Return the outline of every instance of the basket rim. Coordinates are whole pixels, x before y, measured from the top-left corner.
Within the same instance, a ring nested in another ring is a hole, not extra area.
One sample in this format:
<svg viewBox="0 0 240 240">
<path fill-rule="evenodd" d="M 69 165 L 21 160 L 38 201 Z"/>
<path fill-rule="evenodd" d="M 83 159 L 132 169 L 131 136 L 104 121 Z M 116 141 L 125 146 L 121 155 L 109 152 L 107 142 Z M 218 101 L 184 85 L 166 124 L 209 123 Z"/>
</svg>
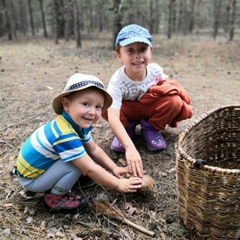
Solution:
<svg viewBox="0 0 240 240">
<path fill-rule="evenodd" d="M 190 162 L 191 166 L 194 166 L 197 161 L 197 159 L 195 159 L 188 155 L 182 148 L 182 142 L 186 137 L 190 130 L 192 130 L 192 128 L 198 125 L 207 117 L 211 114 L 212 114 L 220 110 L 228 108 L 240 108 L 240 105 L 236 104 L 232 104 L 234 105 L 226 105 L 218 107 L 215 108 L 206 112 L 199 117 L 192 123 L 179 135 L 179 139 L 176 145 L 176 148 L 182 156 Z M 201 170 L 205 170 L 211 172 L 211 173 L 216 172 L 218 172 L 223 174 L 227 174 L 240 175 L 240 169 L 230 169 L 217 167 L 211 166 L 207 164 L 205 164 L 201 166 Z"/>
</svg>

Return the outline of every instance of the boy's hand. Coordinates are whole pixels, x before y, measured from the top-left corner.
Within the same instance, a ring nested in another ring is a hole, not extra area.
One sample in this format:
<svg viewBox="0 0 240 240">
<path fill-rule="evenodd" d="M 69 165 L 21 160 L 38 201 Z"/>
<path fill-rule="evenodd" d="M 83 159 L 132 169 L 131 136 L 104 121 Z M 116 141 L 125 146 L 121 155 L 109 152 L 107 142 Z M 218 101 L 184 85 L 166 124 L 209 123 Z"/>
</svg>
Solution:
<svg viewBox="0 0 240 240">
<path fill-rule="evenodd" d="M 125 178 L 119 179 L 119 183 L 116 189 L 118 191 L 126 193 L 136 192 L 137 190 L 141 188 L 142 184 L 142 179 L 137 177 L 132 177 L 128 179 Z"/>
<path fill-rule="evenodd" d="M 125 153 L 128 167 L 129 168 L 129 172 L 135 177 L 142 177 L 144 174 L 142 161 L 141 157 L 139 153 L 136 149 L 130 149 L 125 151 L 127 152 Z"/>
<path fill-rule="evenodd" d="M 113 172 L 114 175 L 118 178 L 123 178 L 122 175 L 128 173 L 129 173 L 129 171 L 128 167 L 118 167 L 118 166 L 114 168 L 112 172 Z"/>
</svg>

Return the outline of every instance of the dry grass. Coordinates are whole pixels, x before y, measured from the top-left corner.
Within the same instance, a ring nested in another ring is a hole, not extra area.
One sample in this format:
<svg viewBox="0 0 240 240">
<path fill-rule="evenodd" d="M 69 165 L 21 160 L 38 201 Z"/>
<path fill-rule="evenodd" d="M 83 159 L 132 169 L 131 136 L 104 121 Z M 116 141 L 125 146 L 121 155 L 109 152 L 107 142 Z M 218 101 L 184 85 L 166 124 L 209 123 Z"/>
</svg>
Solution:
<svg viewBox="0 0 240 240">
<path fill-rule="evenodd" d="M 240 65 L 240 49 L 237 37 L 234 43 L 227 43 L 223 37 L 214 42 L 209 36 L 177 37 L 168 41 L 162 36 L 153 36 L 155 48 L 153 60 L 161 65 L 166 73 L 179 81 L 185 88 L 191 96 L 194 109 L 194 114 L 192 119 L 182 122 L 177 129 L 167 128 L 163 133 L 168 146 L 166 150 L 160 153 L 152 153 L 148 151 L 139 133 L 135 140 L 136 145 L 142 156 L 146 172 L 155 179 L 156 184 L 153 191 L 143 196 L 139 194 L 123 194 L 108 190 L 96 184 L 88 188 L 82 188 L 78 183 L 72 191 L 84 194 L 89 200 L 89 205 L 82 214 L 73 216 L 67 215 L 53 215 L 43 212 L 40 204 L 41 194 L 28 197 L 15 178 L 11 178 L 8 174 L 15 162 L 21 145 L 35 129 L 55 117 L 51 107 L 51 102 L 54 96 L 61 91 L 67 79 L 75 72 L 89 73 L 98 76 L 106 85 L 112 74 L 120 65 L 115 58 L 114 53 L 110 48 L 111 44 L 110 34 L 96 36 L 92 35 L 90 40 L 84 40 L 82 44 L 83 48 L 76 50 L 74 42 L 62 42 L 55 46 L 51 40 L 39 40 L 12 42 L 1 42 L 0 55 L 0 82 L 1 86 L 0 95 L 1 100 L 0 111 L 1 120 L 0 131 L 0 172 L 1 180 L 0 191 L 1 195 L 0 238 L 5 239 L 115 239 L 190 239 L 181 223 L 177 210 L 177 195 L 175 175 L 175 144 L 178 139 L 178 135 L 186 126 L 208 110 L 223 105 L 239 103 Z M 126 216 L 129 220 L 155 233 L 155 237 L 153 238 L 117 220 L 99 213 L 92 203 L 95 198 L 102 193 L 106 194 L 111 204 L 126 214 L 135 209 L 133 214 Z M 109 155 L 120 165 L 119 159 L 125 156 L 110 152 L 109 147 L 113 136 L 105 121 L 100 120 L 95 127 L 94 138 Z"/>
</svg>

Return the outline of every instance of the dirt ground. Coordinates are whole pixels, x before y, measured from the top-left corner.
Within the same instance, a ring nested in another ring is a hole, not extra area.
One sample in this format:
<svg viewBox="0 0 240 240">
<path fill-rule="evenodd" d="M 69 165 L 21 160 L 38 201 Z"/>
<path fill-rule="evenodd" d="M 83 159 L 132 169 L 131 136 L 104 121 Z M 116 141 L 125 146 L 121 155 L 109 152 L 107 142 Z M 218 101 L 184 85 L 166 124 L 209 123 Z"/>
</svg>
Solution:
<svg viewBox="0 0 240 240">
<path fill-rule="evenodd" d="M 148 151 L 138 129 L 137 136 L 134 141 L 141 154 L 145 169 L 154 179 L 156 183 L 153 190 L 144 195 L 138 194 L 124 194 L 113 191 L 93 183 L 87 189 L 81 181 L 74 186 L 73 192 L 84 195 L 89 201 L 89 205 L 81 214 L 71 215 L 56 214 L 52 215 L 44 212 L 40 204 L 42 194 L 29 195 L 19 184 L 17 179 L 9 175 L 15 162 L 21 146 L 28 136 L 37 128 L 55 117 L 52 109 L 51 102 L 55 95 L 62 91 L 68 78 L 75 72 L 87 73 L 96 75 L 104 82 L 106 86 L 111 76 L 120 65 L 111 49 L 111 35 L 107 34 L 96 35 L 92 33 L 91 37 L 83 34 L 82 49 L 76 49 L 74 41 L 62 41 L 56 46 L 52 40 L 39 39 L 10 42 L 0 39 L 0 118 L 0 197 L 1 201 L 0 210 L 0 239 L 7 239 L 100 239 L 167 239 L 190 239 L 190 235 L 185 230 L 177 211 L 177 190 L 175 166 L 175 145 L 178 140 L 178 135 L 190 124 L 200 117 L 203 113 L 219 106 L 226 105 L 239 104 L 240 70 L 240 36 L 236 35 L 234 42 L 230 43 L 222 36 L 215 41 L 208 35 L 177 36 L 168 41 L 165 36 L 153 36 L 154 44 L 154 54 L 152 62 L 158 62 L 163 68 L 165 73 L 180 82 L 191 96 L 194 113 L 192 119 L 181 122 L 178 128 L 174 129 L 167 127 L 162 133 L 167 143 L 167 149 L 162 152 L 152 153 Z M 120 166 L 126 157 L 122 154 L 116 154 L 109 150 L 113 136 L 106 122 L 101 119 L 95 126 L 93 134 L 95 140 L 112 158 Z M 92 202 L 101 194 L 107 195 L 111 204 L 130 221 L 156 234 L 154 238 L 133 227 L 121 222 L 115 215 L 120 216 L 114 212 L 113 216 L 97 208 Z"/>
</svg>

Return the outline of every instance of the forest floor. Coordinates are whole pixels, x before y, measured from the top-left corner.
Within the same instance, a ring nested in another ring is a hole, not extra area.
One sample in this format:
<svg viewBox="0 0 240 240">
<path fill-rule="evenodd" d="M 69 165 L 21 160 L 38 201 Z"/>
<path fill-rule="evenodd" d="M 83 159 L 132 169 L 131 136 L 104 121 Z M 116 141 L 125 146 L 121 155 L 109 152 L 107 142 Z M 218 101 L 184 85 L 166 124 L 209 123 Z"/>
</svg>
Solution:
<svg viewBox="0 0 240 240">
<path fill-rule="evenodd" d="M 178 212 L 177 189 L 175 165 L 176 154 L 175 147 L 179 134 L 204 113 L 214 108 L 224 105 L 239 104 L 240 70 L 240 36 L 236 34 L 234 42 L 228 42 L 224 35 L 214 40 L 208 35 L 176 36 L 169 40 L 163 35 L 153 35 L 154 46 L 152 62 L 156 62 L 162 66 L 165 73 L 179 82 L 191 96 L 194 113 L 191 119 L 181 122 L 178 128 L 173 129 L 168 127 L 162 133 L 167 143 L 167 149 L 162 152 L 148 152 L 138 127 L 135 143 L 142 157 L 145 169 L 156 181 L 153 190 L 144 195 L 138 194 L 124 194 L 113 191 L 93 183 L 86 189 L 80 181 L 75 185 L 73 192 L 84 195 L 90 203 L 83 212 L 75 215 L 49 214 L 43 210 L 40 203 L 43 194 L 28 195 L 19 184 L 17 178 L 9 175 L 16 161 L 21 145 L 34 130 L 48 121 L 56 117 L 53 112 L 51 103 L 54 96 L 61 92 L 68 78 L 76 72 L 86 73 L 98 76 L 107 85 L 110 77 L 120 65 L 115 57 L 115 53 L 111 48 L 111 34 L 97 34 L 83 35 L 82 48 L 77 50 L 74 41 L 66 42 L 62 40 L 57 46 L 52 40 L 38 39 L 27 39 L 10 42 L 0 38 L 0 160 L 0 239 L 7 239 L 101 239 L 167 239 L 176 240 L 190 239 L 189 233 L 185 230 Z M 125 158 L 123 154 L 113 153 L 110 148 L 113 135 L 105 121 L 101 120 L 95 125 L 93 136 L 95 140 L 117 164 L 121 165 Z M 93 203 L 99 194 L 107 195 L 110 203 L 130 221 L 156 234 L 152 237 L 131 226 L 123 223 L 111 215 L 107 216 L 106 212 L 101 212 Z"/>
</svg>

